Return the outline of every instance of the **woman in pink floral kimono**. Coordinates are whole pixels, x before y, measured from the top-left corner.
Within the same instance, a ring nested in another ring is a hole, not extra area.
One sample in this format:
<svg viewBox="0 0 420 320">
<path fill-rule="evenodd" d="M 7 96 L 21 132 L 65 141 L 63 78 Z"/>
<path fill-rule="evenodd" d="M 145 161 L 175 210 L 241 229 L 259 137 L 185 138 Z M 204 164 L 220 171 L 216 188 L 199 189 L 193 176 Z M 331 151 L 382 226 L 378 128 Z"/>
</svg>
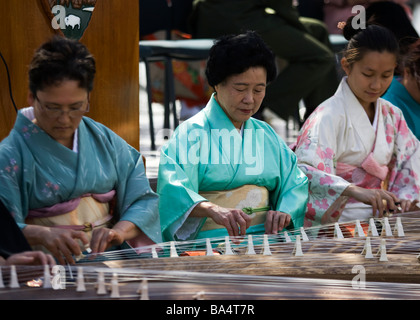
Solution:
<svg viewBox="0 0 420 320">
<path fill-rule="evenodd" d="M 344 28 L 344 35 L 349 41 L 341 63 L 346 74 L 334 96 L 322 103 L 305 123 L 300 132 L 295 150 L 299 160 L 299 166 L 308 176 L 310 183 L 310 191 L 305 223 L 306 227 L 336 222 L 367 219 L 371 217 L 381 217 L 384 212 L 399 212 L 416 210 L 420 192 L 420 143 L 407 126 L 401 110 L 387 101 L 380 98 L 388 88 L 392 80 L 397 60 L 398 45 L 394 37 L 387 29 L 373 25 L 361 30 L 353 30 L 350 19 Z"/>
</svg>

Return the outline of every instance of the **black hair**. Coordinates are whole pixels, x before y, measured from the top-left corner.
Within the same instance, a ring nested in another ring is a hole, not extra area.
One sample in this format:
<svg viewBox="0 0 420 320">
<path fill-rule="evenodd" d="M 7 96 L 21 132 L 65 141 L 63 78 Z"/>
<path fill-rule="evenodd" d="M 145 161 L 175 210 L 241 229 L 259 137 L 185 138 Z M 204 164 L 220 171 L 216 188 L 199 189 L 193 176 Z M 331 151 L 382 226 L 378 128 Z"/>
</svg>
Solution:
<svg viewBox="0 0 420 320">
<path fill-rule="evenodd" d="M 366 18 L 369 24 L 376 24 L 387 28 L 394 33 L 400 47 L 400 52 L 404 53 L 412 43 L 413 43 L 419 38 L 419 34 L 414 27 L 406 11 L 403 6 L 392 1 L 380 1 L 371 3 L 366 9 Z"/>
<path fill-rule="evenodd" d="M 36 50 L 29 67 L 29 89 L 35 97 L 38 90 L 42 90 L 47 86 L 56 85 L 65 80 L 73 80 L 78 81 L 80 88 L 85 88 L 88 92 L 92 91 L 94 78 L 96 71 L 95 59 L 84 45 L 77 41 L 60 36 L 56 36 Z"/>
<path fill-rule="evenodd" d="M 349 41 L 343 53 L 343 55 L 347 60 L 350 65 L 362 59 L 365 53 L 370 51 L 383 52 L 388 52 L 394 54 L 398 60 L 399 52 L 399 47 L 397 39 L 389 29 L 375 24 L 367 25 L 366 28 L 353 28 L 352 23 L 353 17 L 350 17 L 347 21 L 343 29 L 343 35 Z"/>
<path fill-rule="evenodd" d="M 267 84 L 275 79 L 277 72 L 275 62 L 275 55 L 267 45 L 257 33 L 253 31 L 247 31 L 246 33 L 235 35 L 229 35 L 223 36 L 216 40 L 210 51 L 206 69 L 206 74 L 209 85 L 214 87 L 228 78 L 229 76 L 242 73 L 252 67 L 263 67 L 267 73 Z"/>
</svg>

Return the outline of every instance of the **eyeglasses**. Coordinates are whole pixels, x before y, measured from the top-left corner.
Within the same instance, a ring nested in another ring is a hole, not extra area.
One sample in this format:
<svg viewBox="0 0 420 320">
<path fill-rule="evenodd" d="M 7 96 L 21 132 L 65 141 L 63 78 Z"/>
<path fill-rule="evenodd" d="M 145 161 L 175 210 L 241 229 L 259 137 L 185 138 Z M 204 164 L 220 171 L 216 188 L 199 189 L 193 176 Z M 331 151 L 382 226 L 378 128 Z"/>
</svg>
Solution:
<svg viewBox="0 0 420 320">
<path fill-rule="evenodd" d="M 63 110 L 60 108 L 52 108 L 45 105 L 39 100 L 37 96 L 35 96 L 35 98 L 39 103 L 41 107 L 47 116 L 47 117 L 52 118 L 56 118 L 60 117 L 63 113 L 67 113 L 68 114 L 70 118 L 75 118 L 82 117 L 85 113 L 89 112 L 90 107 L 89 100 L 90 99 L 86 99 L 87 104 L 87 108 L 85 109 L 82 105 L 82 107 L 76 109 L 72 109 L 68 111 Z M 85 102 L 83 102 L 84 106 Z"/>
</svg>

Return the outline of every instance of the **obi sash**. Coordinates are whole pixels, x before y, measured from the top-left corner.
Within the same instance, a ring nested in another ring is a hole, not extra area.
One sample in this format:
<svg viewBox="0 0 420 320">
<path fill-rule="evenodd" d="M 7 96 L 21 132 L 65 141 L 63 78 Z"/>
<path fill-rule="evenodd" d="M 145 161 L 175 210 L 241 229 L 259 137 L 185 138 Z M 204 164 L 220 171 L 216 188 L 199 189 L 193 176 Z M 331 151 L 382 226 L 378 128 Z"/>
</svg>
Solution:
<svg viewBox="0 0 420 320">
<path fill-rule="evenodd" d="M 366 159 L 362 163 L 359 167 L 339 162 L 337 164 L 336 171 L 337 175 L 350 182 L 355 184 L 357 186 L 370 189 L 381 189 L 386 182 L 389 170 L 388 166 L 384 165 L 380 165 L 373 157 L 371 152 Z"/>
<path fill-rule="evenodd" d="M 267 210 L 270 210 L 269 203 L 269 191 L 264 187 L 253 185 L 245 185 L 234 189 L 219 191 L 204 191 L 199 194 L 211 202 L 222 207 L 240 209 L 249 215 L 252 219 L 251 226 L 265 223 Z M 211 219 L 206 219 L 200 231 L 205 231 L 224 228 L 224 226 L 217 224 Z"/>
<path fill-rule="evenodd" d="M 114 189 L 109 192 L 104 194 L 86 194 L 78 198 L 74 199 L 45 208 L 30 210 L 25 221 L 28 224 L 67 229 L 86 232 L 90 241 L 93 229 L 103 227 L 111 227 L 112 209 L 110 203 L 114 198 L 116 193 Z"/>
<path fill-rule="evenodd" d="M 387 189 L 386 185 L 389 178 L 388 176 L 389 168 L 385 165 L 381 165 L 373 158 L 373 154 L 371 152 L 359 167 L 341 163 L 337 163 L 337 174 L 346 180 L 360 187 L 368 189 Z M 339 221 L 345 221 L 359 219 L 365 219 L 373 214 L 371 207 L 365 204 L 361 203 L 355 199 L 346 197 L 341 200 L 337 199 L 338 201 L 329 208 L 327 212 L 334 212 L 340 205 L 342 211 Z"/>
</svg>

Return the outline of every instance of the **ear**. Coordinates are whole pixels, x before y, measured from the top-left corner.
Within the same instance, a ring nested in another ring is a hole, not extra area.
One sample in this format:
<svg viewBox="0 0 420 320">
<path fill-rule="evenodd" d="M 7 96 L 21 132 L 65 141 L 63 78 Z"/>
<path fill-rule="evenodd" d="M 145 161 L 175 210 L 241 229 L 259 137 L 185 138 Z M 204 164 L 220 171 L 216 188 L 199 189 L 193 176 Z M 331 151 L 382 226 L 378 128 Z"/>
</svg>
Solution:
<svg viewBox="0 0 420 320">
<path fill-rule="evenodd" d="M 31 91 L 28 91 L 27 98 L 27 102 L 29 106 L 33 106 L 35 99 L 35 97 Z"/>
<path fill-rule="evenodd" d="M 349 73 L 350 74 L 351 69 L 350 65 L 348 61 L 344 56 L 341 60 L 341 66 L 344 71 L 348 77 Z"/>
<path fill-rule="evenodd" d="M 213 89 L 216 94 L 217 94 L 217 93 L 219 90 L 220 84 L 218 84 L 214 86 Z"/>
</svg>

